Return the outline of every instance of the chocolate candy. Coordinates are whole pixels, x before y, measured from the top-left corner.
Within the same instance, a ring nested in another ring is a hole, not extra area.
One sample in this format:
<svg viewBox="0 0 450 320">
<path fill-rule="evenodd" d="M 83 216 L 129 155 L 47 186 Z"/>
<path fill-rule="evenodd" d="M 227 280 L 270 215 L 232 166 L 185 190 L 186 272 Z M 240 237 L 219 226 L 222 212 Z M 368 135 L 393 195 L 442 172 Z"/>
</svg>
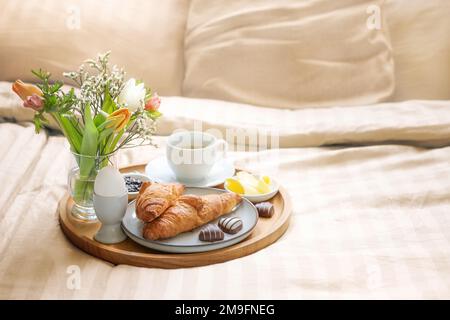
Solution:
<svg viewBox="0 0 450 320">
<path fill-rule="evenodd" d="M 255 206 L 257 209 L 258 213 L 260 217 L 269 218 L 273 216 L 274 212 L 274 206 L 269 202 L 263 202 L 255 204 Z"/>
<path fill-rule="evenodd" d="M 201 229 L 199 235 L 199 239 L 202 241 L 206 241 L 210 242 L 219 241 L 224 239 L 224 232 L 214 224 L 208 224 Z"/>
<path fill-rule="evenodd" d="M 243 228 L 243 224 L 242 220 L 237 217 L 227 217 L 225 218 L 221 218 L 219 221 L 218 225 L 222 231 L 223 231 L 229 234 L 235 234 L 239 232 Z"/>
</svg>

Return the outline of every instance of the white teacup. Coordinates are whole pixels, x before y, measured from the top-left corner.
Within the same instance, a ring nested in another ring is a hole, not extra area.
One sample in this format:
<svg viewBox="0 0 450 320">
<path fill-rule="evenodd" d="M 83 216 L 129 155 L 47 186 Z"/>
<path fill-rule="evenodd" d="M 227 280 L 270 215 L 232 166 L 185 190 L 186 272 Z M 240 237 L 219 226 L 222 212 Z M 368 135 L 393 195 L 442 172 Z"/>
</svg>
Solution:
<svg viewBox="0 0 450 320">
<path fill-rule="evenodd" d="M 197 131 L 186 131 L 172 134 L 167 141 L 166 154 L 168 163 L 170 167 L 175 174 L 178 180 L 182 181 L 191 182 L 203 180 L 207 177 L 215 163 L 226 155 L 227 147 L 227 142 L 222 139 L 218 139 L 210 134 Z"/>
</svg>

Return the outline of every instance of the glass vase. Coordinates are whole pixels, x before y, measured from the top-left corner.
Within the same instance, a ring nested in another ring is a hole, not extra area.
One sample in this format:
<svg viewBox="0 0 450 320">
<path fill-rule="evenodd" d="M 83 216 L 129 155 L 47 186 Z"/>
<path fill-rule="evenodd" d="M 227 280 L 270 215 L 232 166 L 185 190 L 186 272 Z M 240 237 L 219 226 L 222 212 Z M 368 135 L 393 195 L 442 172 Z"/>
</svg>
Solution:
<svg viewBox="0 0 450 320">
<path fill-rule="evenodd" d="M 117 169 L 117 152 L 106 155 L 98 156 L 87 156 L 72 152 L 74 159 L 74 163 L 72 168 L 69 172 L 68 181 L 69 192 L 74 202 L 72 209 L 72 216 L 79 220 L 87 222 L 92 222 L 97 220 L 93 204 L 94 182 L 99 170 L 106 166 L 111 166 Z"/>
</svg>

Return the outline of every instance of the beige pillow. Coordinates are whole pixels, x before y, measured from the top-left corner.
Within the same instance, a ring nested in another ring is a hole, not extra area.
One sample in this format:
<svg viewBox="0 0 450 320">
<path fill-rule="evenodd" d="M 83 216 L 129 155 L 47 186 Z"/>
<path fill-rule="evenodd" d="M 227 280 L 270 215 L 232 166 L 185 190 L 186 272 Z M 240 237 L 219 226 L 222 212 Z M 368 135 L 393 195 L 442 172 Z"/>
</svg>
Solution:
<svg viewBox="0 0 450 320">
<path fill-rule="evenodd" d="M 203 0 L 192 0 L 187 26 L 185 45 L 186 74 L 183 84 L 183 94 L 188 96 L 220 99 L 281 108 L 323 107 L 337 105 L 370 104 L 386 100 L 394 90 L 393 61 L 385 24 L 381 23 L 381 30 L 368 28 L 366 23 L 371 14 L 366 12 L 369 6 L 378 3 L 377 1 L 345 0 L 306 1 L 290 0 L 258 0 L 254 1 L 238 0 L 219 1 Z"/>
<path fill-rule="evenodd" d="M 112 51 L 112 62 L 124 67 L 128 75 L 143 80 L 163 95 L 180 95 L 183 73 L 183 46 L 185 26 L 188 9 L 188 2 L 184 0 L 126 0 L 106 0 L 102 1 L 82 0 L 55 1 L 31 0 L 24 1 L 10 0 L 0 0 L 0 80 L 13 80 L 20 78 L 25 81 L 36 80 L 31 74 L 30 69 L 42 67 L 52 72 L 55 77 L 61 79 L 63 71 L 76 70 L 85 59 L 94 57 L 100 52 Z"/>
<path fill-rule="evenodd" d="M 390 32 L 395 64 L 395 70 L 396 86 L 393 100 L 398 101 L 410 99 L 450 99 L 450 0 L 387 0 L 385 7 L 385 13 Z"/>
</svg>

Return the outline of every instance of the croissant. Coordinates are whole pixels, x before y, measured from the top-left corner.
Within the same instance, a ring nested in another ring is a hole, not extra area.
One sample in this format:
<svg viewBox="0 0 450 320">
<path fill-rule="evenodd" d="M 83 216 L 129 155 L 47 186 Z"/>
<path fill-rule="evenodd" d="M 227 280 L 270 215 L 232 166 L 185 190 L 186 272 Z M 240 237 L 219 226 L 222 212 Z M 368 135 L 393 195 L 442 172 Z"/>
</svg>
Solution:
<svg viewBox="0 0 450 320">
<path fill-rule="evenodd" d="M 195 228 L 205 224 L 224 214 L 229 213 L 243 199 L 238 194 L 230 193 L 221 193 L 201 196 L 191 195 L 184 195 L 178 198 L 174 205 L 169 208 L 161 215 L 156 219 L 144 226 L 143 233 L 144 238 L 152 240 L 164 239 L 173 237 L 183 232 L 190 231 Z"/>
<path fill-rule="evenodd" d="M 145 222 L 149 222 L 155 219 L 163 213 L 168 208 L 175 203 L 176 199 L 184 193 L 184 185 L 177 183 L 162 184 L 154 182 L 143 182 L 136 200 L 136 216 Z"/>
</svg>

